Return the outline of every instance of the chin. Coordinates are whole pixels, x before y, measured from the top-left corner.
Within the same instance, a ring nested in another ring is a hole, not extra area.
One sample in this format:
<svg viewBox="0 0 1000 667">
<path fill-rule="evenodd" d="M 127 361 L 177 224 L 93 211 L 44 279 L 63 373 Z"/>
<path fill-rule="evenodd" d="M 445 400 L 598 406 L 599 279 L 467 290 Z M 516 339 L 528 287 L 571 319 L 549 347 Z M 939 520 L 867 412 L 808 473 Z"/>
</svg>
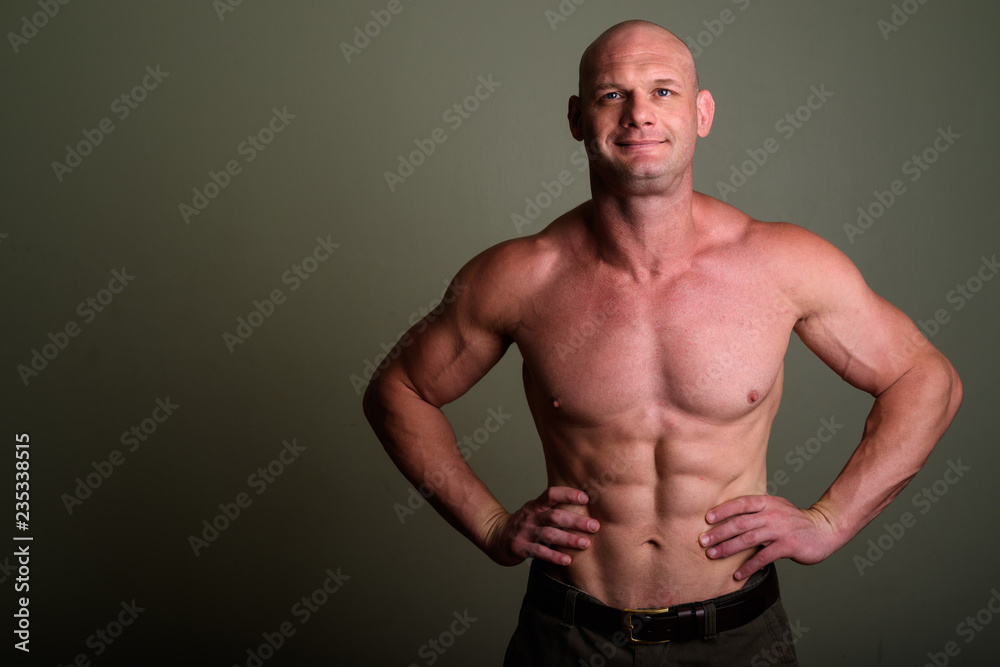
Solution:
<svg viewBox="0 0 1000 667">
<path fill-rule="evenodd" d="M 614 174 L 617 179 L 623 182 L 638 184 L 660 181 L 669 178 L 669 171 L 664 164 L 638 166 L 634 165 L 621 165 L 614 169 Z"/>
</svg>

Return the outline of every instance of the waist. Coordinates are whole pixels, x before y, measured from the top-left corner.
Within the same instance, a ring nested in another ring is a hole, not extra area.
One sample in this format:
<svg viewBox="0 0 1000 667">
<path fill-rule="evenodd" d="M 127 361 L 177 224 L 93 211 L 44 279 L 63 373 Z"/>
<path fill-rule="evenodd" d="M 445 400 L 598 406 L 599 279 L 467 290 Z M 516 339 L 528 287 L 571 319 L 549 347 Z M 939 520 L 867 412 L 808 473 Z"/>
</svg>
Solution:
<svg viewBox="0 0 1000 667">
<path fill-rule="evenodd" d="M 601 529 L 591 536 L 591 547 L 581 551 L 567 550 L 573 559 L 569 567 L 543 563 L 539 565 L 548 576 L 586 592 L 609 605 L 621 608 L 656 608 L 689 601 L 707 599 L 735 591 L 744 583 L 733 579 L 733 573 L 754 554 L 754 550 L 749 550 L 726 559 L 714 560 L 708 558 L 697 538 L 710 526 L 700 517 L 671 517 L 654 524 L 609 521 L 598 513 L 589 513 L 601 522 Z"/>
<path fill-rule="evenodd" d="M 652 643 L 699 638 L 711 639 L 717 633 L 744 625 L 759 616 L 780 598 L 776 572 L 773 563 L 755 573 L 737 590 L 706 600 L 691 601 L 660 608 L 620 608 L 608 605 L 584 591 L 548 576 L 544 571 L 543 563 L 537 560 L 532 563 L 525 602 L 549 615 L 561 619 L 563 624 L 584 627 L 607 634 L 620 627 L 629 643 Z"/>
</svg>

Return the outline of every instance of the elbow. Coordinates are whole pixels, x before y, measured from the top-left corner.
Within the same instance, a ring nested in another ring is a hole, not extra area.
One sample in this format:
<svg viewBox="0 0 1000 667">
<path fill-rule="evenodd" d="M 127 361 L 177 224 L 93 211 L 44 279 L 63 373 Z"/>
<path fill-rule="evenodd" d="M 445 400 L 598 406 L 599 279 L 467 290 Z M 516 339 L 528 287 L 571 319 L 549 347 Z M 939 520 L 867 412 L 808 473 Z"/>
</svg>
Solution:
<svg viewBox="0 0 1000 667">
<path fill-rule="evenodd" d="M 405 377 L 400 371 L 391 367 L 377 370 L 371 378 L 362 398 L 362 410 L 368 422 L 381 441 L 385 442 L 390 424 L 398 414 L 409 392 Z"/>
<path fill-rule="evenodd" d="M 957 414 L 963 399 L 963 386 L 959 375 L 951 363 L 946 361 L 948 377 L 948 393 L 947 397 L 948 403 L 948 412 L 949 422 Z"/>
<path fill-rule="evenodd" d="M 391 449 L 393 442 L 390 425 L 391 419 L 391 398 L 387 393 L 387 389 L 384 382 L 380 380 L 377 373 L 371 380 L 362 398 L 362 409 L 366 419 L 380 444 L 391 455 Z"/>
<path fill-rule="evenodd" d="M 934 399 L 940 407 L 940 412 L 946 428 L 951 422 L 959 410 L 963 397 L 963 386 L 959 375 L 954 367 L 944 355 L 938 352 L 935 359 L 927 365 L 928 373 L 925 377 L 929 387 L 933 387 L 933 393 Z"/>
<path fill-rule="evenodd" d="M 379 425 L 384 420 L 384 416 L 386 411 L 383 392 L 381 386 L 379 373 L 376 373 L 371 379 L 362 397 L 362 409 L 365 416 L 371 426 L 377 430 Z"/>
</svg>

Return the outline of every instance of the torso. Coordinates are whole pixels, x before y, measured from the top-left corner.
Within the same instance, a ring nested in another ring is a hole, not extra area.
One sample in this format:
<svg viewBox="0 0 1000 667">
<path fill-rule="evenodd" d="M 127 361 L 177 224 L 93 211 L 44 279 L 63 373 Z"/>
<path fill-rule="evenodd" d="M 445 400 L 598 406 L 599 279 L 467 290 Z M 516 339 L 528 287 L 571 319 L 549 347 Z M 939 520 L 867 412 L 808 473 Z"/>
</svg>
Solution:
<svg viewBox="0 0 1000 667">
<path fill-rule="evenodd" d="M 697 539 L 709 527 L 703 517 L 711 507 L 741 495 L 765 493 L 767 437 L 781 397 L 783 360 L 796 315 L 773 268 L 768 223 L 757 222 L 721 203 L 699 195 L 699 214 L 718 217 L 711 237 L 688 262 L 640 284 L 596 260 L 585 245 L 586 227 L 580 207 L 558 220 L 531 242 L 535 260 L 514 338 L 524 359 L 524 388 L 545 452 L 549 484 L 583 489 L 591 496 L 588 506 L 566 506 L 601 521 L 590 549 L 572 553 L 573 563 L 565 568 L 549 566 L 550 573 L 615 607 L 648 608 L 706 599 L 738 589 L 742 584 L 731 576 L 753 553 L 747 551 L 725 560 L 709 560 Z"/>
</svg>

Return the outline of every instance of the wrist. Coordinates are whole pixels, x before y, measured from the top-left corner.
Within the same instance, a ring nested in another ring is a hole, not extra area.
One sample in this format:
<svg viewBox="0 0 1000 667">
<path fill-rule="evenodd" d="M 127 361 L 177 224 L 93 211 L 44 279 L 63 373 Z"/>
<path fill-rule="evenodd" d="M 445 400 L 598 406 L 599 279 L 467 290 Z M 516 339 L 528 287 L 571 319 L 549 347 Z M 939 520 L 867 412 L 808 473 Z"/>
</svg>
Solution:
<svg viewBox="0 0 1000 667">
<path fill-rule="evenodd" d="M 844 522 L 824 501 L 819 501 L 808 509 L 816 519 L 819 526 L 827 537 L 826 541 L 828 545 L 830 554 L 834 552 L 850 541 L 854 534 L 844 527 Z"/>
<path fill-rule="evenodd" d="M 504 525 L 511 515 L 502 506 L 498 504 L 485 511 L 477 522 L 478 530 L 476 536 L 476 544 L 483 552 L 492 557 L 494 556 L 493 551 L 498 541 L 498 537 L 502 530 Z"/>
</svg>

